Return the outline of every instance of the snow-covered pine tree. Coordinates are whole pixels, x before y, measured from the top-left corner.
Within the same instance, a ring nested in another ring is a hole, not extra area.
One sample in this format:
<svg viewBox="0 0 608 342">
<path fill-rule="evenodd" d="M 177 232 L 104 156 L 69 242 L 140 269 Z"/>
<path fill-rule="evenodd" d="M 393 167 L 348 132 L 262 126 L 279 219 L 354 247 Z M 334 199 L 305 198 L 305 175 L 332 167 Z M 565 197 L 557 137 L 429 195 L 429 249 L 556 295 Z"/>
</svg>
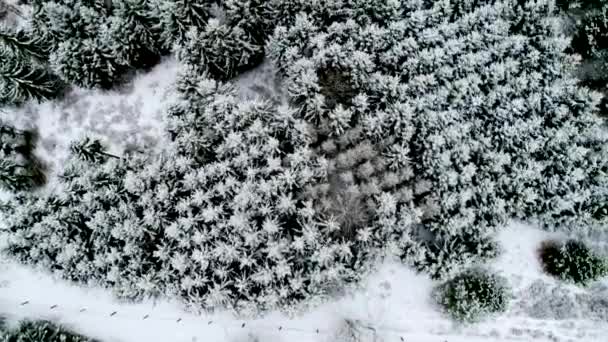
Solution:
<svg viewBox="0 0 608 342">
<path fill-rule="evenodd" d="M 0 25 L 0 44 L 12 54 L 23 59 L 30 58 L 38 62 L 43 63 L 47 60 L 50 53 L 51 47 L 49 43 L 42 37 L 36 36 L 34 32 L 26 31 L 22 29 L 17 30 L 4 25 Z"/>
<path fill-rule="evenodd" d="M 70 146 L 70 151 L 76 156 L 81 159 L 85 161 L 92 162 L 99 162 L 104 161 L 108 158 L 120 158 L 107 152 L 107 150 L 104 146 L 99 139 L 93 139 L 89 137 L 85 137 L 79 141 L 73 142 Z"/>
<path fill-rule="evenodd" d="M 117 58 L 108 44 L 100 38 L 89 38 L 83 39 L 73 38 L 60 43 L 52 54 L 50 60 L 50 65 L 57 74 L 64 79 L 83 87 L 92 88 L 97 87 L 105 89 L 111 88 L 115 84 L 125 77 L 124 71 L 128 70 L 126 65 L 119 64 Z"/>
<path fill-rule="evenodd" d="M 186 38 L 187 33 L 190 29 L 195 28 L 201 32 L 203 31 L 211 15 L 211 8 L 214 0 L 151 0 L 151 4 L 153 15 L 159 20 L 158 29 L 163 49 L 170 50 L 176 44 L 181 44 Z"/>
<path fill-rule="evenodd" d="M 51 43 L 51 54 L 50 59 L 54 68 L 61 77 L 68 81 L 84 87 L 94 87 L 109 88 L 124 78 L 125 74 L 135 68 L 149 67 L 158 62 L 161 54 L 169 51 L 170 46 L 163 46 L 163 30 L 168 29 L 162 25 L 156 5 L 147 0 L 120 0 L 112 1 L 110 6 L 103 1 L 83 0 L 57 0 L 55 1 L 36 1 L 33 6 L 32 27 L 36 35 Z M 174 33 L 167 31 L 170 36 Z"/>
<path fill-rule="evenodd" d="M 76 0 L 64 0 L 42 1 L 38 0 L 33 3 L 32 27 L 37 36 L 42 37 L 56 46 L 60 43 L 73 38 L 83 39 L 95 37 L 98 34 L 109 14 L 106 10 L 104 6 L 99 6 L 100 1 Z"/>
<path fill-rule="evenodd" d="M 119 64 L 135 68 L 152 66 L 158 62 L 161 53 L 160 48 L 160 37 L 155 26 L 158 24 L 158 18 L 154 17 L 149 2 L 142 0 L 116 0 L 112 2 L 113 6 L 112 14 L 108 19 L 108 24 L 100 34 Z"/>
<path fill-rule="evenodd" d="M 244 1 L 238 0 L 226 0 L 221 3 L 225 13 L 227 26 L 239 26 L 246 32 L 250 33 L 256 43 L 263 45 L 268 36 L 271 34 L 279 19 L 275 15 L 272 1 L 260 0 L 248 0 Z"/>
<path fill-rule="evenodd" d="M 52 98 L 60 94 L 64 90 L 64 85 L 57 76 L 44 67 L 35 63 L 32 61 L 17 54 L 13 54 L 5 45 L 0 44 L 0 104 L 4 105 L 9 104 L 20 104 L 29 100 L 43 100 Z"/>
<path fill-rule="evenodd" d="M 49 321 L 36 321 L 24 320 L 14 327 L 7 327 L 5 331 L 0 331 L 0 338 L 4 341 L 28 341 L 51 342 L 98 342 L 97 340 L 86 337 L 70 330 L 65 327 Z"/>
<path fill-rule="evenodd" d="M 228 80 L 244 71 L 260 64 L 264 56 L 264 44 L 257 42 L 253 32 L 249 32 L 239 26 L 230 26 L 226 24 L 221 24 L 217 19 L 211 19 L 202 32 L 193 27 L 187 34 L 184 44 L 178 48 L 177 54 L 180 61 L 186 64 L 199 66 L 217 80 Z"/>
</svg>

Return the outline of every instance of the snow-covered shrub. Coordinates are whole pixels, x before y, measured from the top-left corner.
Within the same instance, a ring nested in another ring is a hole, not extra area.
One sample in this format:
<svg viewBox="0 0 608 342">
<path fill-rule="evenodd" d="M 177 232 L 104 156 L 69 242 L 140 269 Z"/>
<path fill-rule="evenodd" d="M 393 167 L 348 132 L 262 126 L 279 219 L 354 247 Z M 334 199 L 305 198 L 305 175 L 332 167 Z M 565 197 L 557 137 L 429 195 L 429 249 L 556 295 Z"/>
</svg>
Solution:
<svg viewBox="0 0 608 342">
<path fill-rule="evenodd" d="M 448 280 L 436 288 L 433 295 L 438 304 L 442 306 L 443 310 L 456 320 L 464 322 L 471 322 L 483 319 L 486 315 L 505 311 L 509 301 L 510 293 L 505 279 L 482 269 L 473 268 L 465 271 Z"/>
<path fill-rule="evenodd" d="M 565 242 L 551 241 L 544 242 L 540 247 L 539 252 L 540 260 L 545 272 L 560 279 L 584 285 L 599 278 L 608 274 L 608 262 L 603 258 L 599 256 L 581 241 L 575 240 L 569 240 Z"/>
<path fill-rule="evenodd" d="M 26 320 L 20 322 L 18 326 L 14 328 L 9 328 L 4 331 L 0 331 L 0 339 L 4 342 L 95 342 L 95 339 L 89 338 L 66 329 L 63 327 L 49 321 L 34 321 Z"/>
<path fill-rule="evenodd" d="M 187 34 L 186 41 L 178 50 L 178 58 L 185 64 L 200 66 L 214 78 L 218 80 L 228 80 L 244 71 L 260 64 L 264 56 L 264 50 L 263 43 L 259 43 L 251 33 L 238 26 L 230 26 L 226 24 L 221 24 L 217 19 L 211 19 L 205 29 L 201 31 L 194 28 Z"/>
<path fill-rule="evenodd" d="M 406 172 L 412 175 L 398 183 L 397 189 L 407 189 L 406 196 L 397 196 L 401 204 L 422 210 L 422 222 L 429 238 L 424 249 L 430 259 L 444 264 L 466 256 L 490 256 L 494 254 L 490 236 L 511 217 L 538 221 L 547 227 L 590 229 L 606 225 L 608 142 L 601 130 L 602 121 L 596 117 L 597 94 L 581 88 L 570 74 L 577 60 L 567 55 L 568 41 L 558 33 L 552 1 L 412 1 L 402 2 L 401 15 L 382 23 L 361 24 L 355 4 L 343 5 L 328 23 L 325 8 L 304 8 L 289 25 L 276 27 L 267 51 L 283 76 L 290 101 L 299 110 L 298 115 L 310 122 L 320 134 L 319 147 L 328 138 L 339 139 L 353 131 L 364 131 L 357 139 L 368 139 L 382 157 L 390 156 L 395 165 L 377 173 Z M 348 96 L 337 86 L 333 92 L 327 91 L 328 79 L 334 78 L 342 86 L 348 83 Z M 333 156 L 318 148 L 317 152 L 331 160 Z"/>
<path fill-rule="evenodd" d="M 257 44 L 263 44 L 274 28 L 278 20 L 273 9 L 273 5 L 272 1 L 266 0 L 224 0 L 221 4 L 225 11 L 226 19 L 226 24 L 230 26 L 238 26 L 251 35 Z"/>
</svg>

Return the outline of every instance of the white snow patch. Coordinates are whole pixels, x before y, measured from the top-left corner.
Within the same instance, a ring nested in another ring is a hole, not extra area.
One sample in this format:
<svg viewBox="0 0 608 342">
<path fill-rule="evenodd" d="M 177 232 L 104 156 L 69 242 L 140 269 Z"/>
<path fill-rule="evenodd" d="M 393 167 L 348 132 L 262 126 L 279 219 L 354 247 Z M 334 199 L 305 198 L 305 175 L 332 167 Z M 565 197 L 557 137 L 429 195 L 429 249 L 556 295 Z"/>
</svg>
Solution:
<svg viewBox="0 0 608 342">
<path fill-rule="evenodd" d="M 20 128 L 36 128 L 40 138 L 35 154 L 49 165 L 50 169 L 56 172 L 68 156 L 70 143 L 85 135 L 98 137 L 109 146 L 111 152 L 120 154 L 127 149 L 151 151 L 164 144 L 165 135 L 162 116 L 167 106 L 173 101 L 174 93 L 169 90 L 176 78 L 178 64 L 172 58 L 168 58 L 150 71 L 138 75 L 129 83 L 116 90 L 107 91 L 76 88 L 72 90 L 63 98 L 42 103 L 29 103 L 23 107 L 4 109 L 3 120 Z"/>
</svg>

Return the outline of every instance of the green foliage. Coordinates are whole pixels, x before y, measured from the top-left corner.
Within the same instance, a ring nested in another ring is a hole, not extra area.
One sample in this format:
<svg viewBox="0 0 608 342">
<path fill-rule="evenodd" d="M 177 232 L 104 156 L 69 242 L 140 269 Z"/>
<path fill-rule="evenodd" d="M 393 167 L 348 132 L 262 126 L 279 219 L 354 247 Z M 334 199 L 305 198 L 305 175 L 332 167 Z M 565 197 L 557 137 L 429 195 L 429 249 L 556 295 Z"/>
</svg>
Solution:
<svg viewBox="0 0 608 342">
<path fill-rule="evenodd" d="M 451 317 L 458 321 L 465 322 L 472 322 L 480 320 L 486 315 L 492 313 L 502 312 L 506 310 L 509 300 L 510 293 L 505 279 L 481 269 L 470 269 L 457 275 L 436 288 L 434 295 L 436 300 Z"/>
<path fill-rule="evenodd" d="M 584 285 L 608 274 L 608 262 L 603 258 L 597 255 L 587 246 L 583 242 L 576 240 L 569 240 L 564 243 L 553 241 L 544 242 L 541 246 L 539 252 L 540 259 L 545 272 L 560 279 Z"/>
<path fill-rule="evenodd" d="M 96 340 L 80 335 L 64 328 L 64 327 L 48 321 L 22 321 L 16 328 L 8 330 L 4 332 L 0 332 L 0 339 L 4 342 L 96 342 Z"/>
</svg>

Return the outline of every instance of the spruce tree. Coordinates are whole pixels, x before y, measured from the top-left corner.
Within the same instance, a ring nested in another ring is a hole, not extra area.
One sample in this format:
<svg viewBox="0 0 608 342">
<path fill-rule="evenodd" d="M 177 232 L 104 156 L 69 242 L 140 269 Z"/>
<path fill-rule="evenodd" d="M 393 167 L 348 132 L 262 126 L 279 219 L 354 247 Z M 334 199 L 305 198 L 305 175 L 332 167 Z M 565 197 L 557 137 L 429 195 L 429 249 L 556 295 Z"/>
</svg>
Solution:
<svg viewBox="0 0 608 342">
<path fill-rule="evenodd" d="M 260 64 L 264 56 L 264 46 L 256 42 L 255 37 L 249 32 L 238 26 L 231 26 L 224 24 L 220 24 L 218 20 L 211 19 L 203 32 L 193 28 L 188 34 L 185 42 L 178 50 L 178 56 L 179 60 L 186 64 L 193 65 L 199 65 L 203 68 L 214 78 L 218 80 L 227 80 L 236 76 L 242 72 Z"/>
<path fill-rule="evenodd" d="M 152 0 L 153 15 L 159 19 L 158 28 L 163 48 L 169 50 L 176 44 L 182 43 L 186 38 L 188 32 L 192 27 L 196 28 L 202 33 L 210 16 L 211 7 L 213 0 Z"/>
<path fill-rule="evenodd" d="M 99 139 L 91 139 L 89 136 L 75 142 L 70 145 L 70 150 L 73 154 L 79 158 L 84 161 L 95 163 L 99 163 L 104 161 L 108 158 L 120 158 L 107 152 L 106 148 Z"/>
<path fill-rule="evenodd" d="M 161 51 L 160 50 L 159 33 L 155 27 L 157 20 L 152 14 L 151 9 L 147 1 L 137 0 L 122 0 L 118 1 L 113 1 L 113 9 L 112 14 L 108 19 L 108 25 L 103 27 L 101 34 L 103 41 L 108 45 L 112 55 L 116 57 L 117 63 L 127 66 L 136 68 L 153 66 L 159 59 Z"/>
<path fill-rule="evenodd" d="M 20 104 L 29 100 L 37 100 L 39 101 L 53 98 L 63 91 L 63 84 L 55 75 L 45 68 L 19 56 L 7 51 L 3 46 L 0 46 L 0 104 Z"/>
<path fill-rule="evenodd" d="M 43 63 L 48 59 L 51 49 L 49 42 L 44 39 L 44 37 L 34 35 L 36 33 L 23 30 L 17 30 L 0 24 L 0 45 L 18 57 L 23 59 L 30 58 L 38 62 Z"/>
<path fill-rule="evenodd" d="M 57 48 L 51 56 L 50 63 L 54 71 L 64 79 L 83 87 L 90 88 L 98 87 L 104 89 L 108 89 L 125 77 L 124 72 L 127 68 L 123 65 L 119 64 L 107 43 L 100 39 L 86 39 L 82 40 L 73 38 L 59 44 Z"/>
</svg>

